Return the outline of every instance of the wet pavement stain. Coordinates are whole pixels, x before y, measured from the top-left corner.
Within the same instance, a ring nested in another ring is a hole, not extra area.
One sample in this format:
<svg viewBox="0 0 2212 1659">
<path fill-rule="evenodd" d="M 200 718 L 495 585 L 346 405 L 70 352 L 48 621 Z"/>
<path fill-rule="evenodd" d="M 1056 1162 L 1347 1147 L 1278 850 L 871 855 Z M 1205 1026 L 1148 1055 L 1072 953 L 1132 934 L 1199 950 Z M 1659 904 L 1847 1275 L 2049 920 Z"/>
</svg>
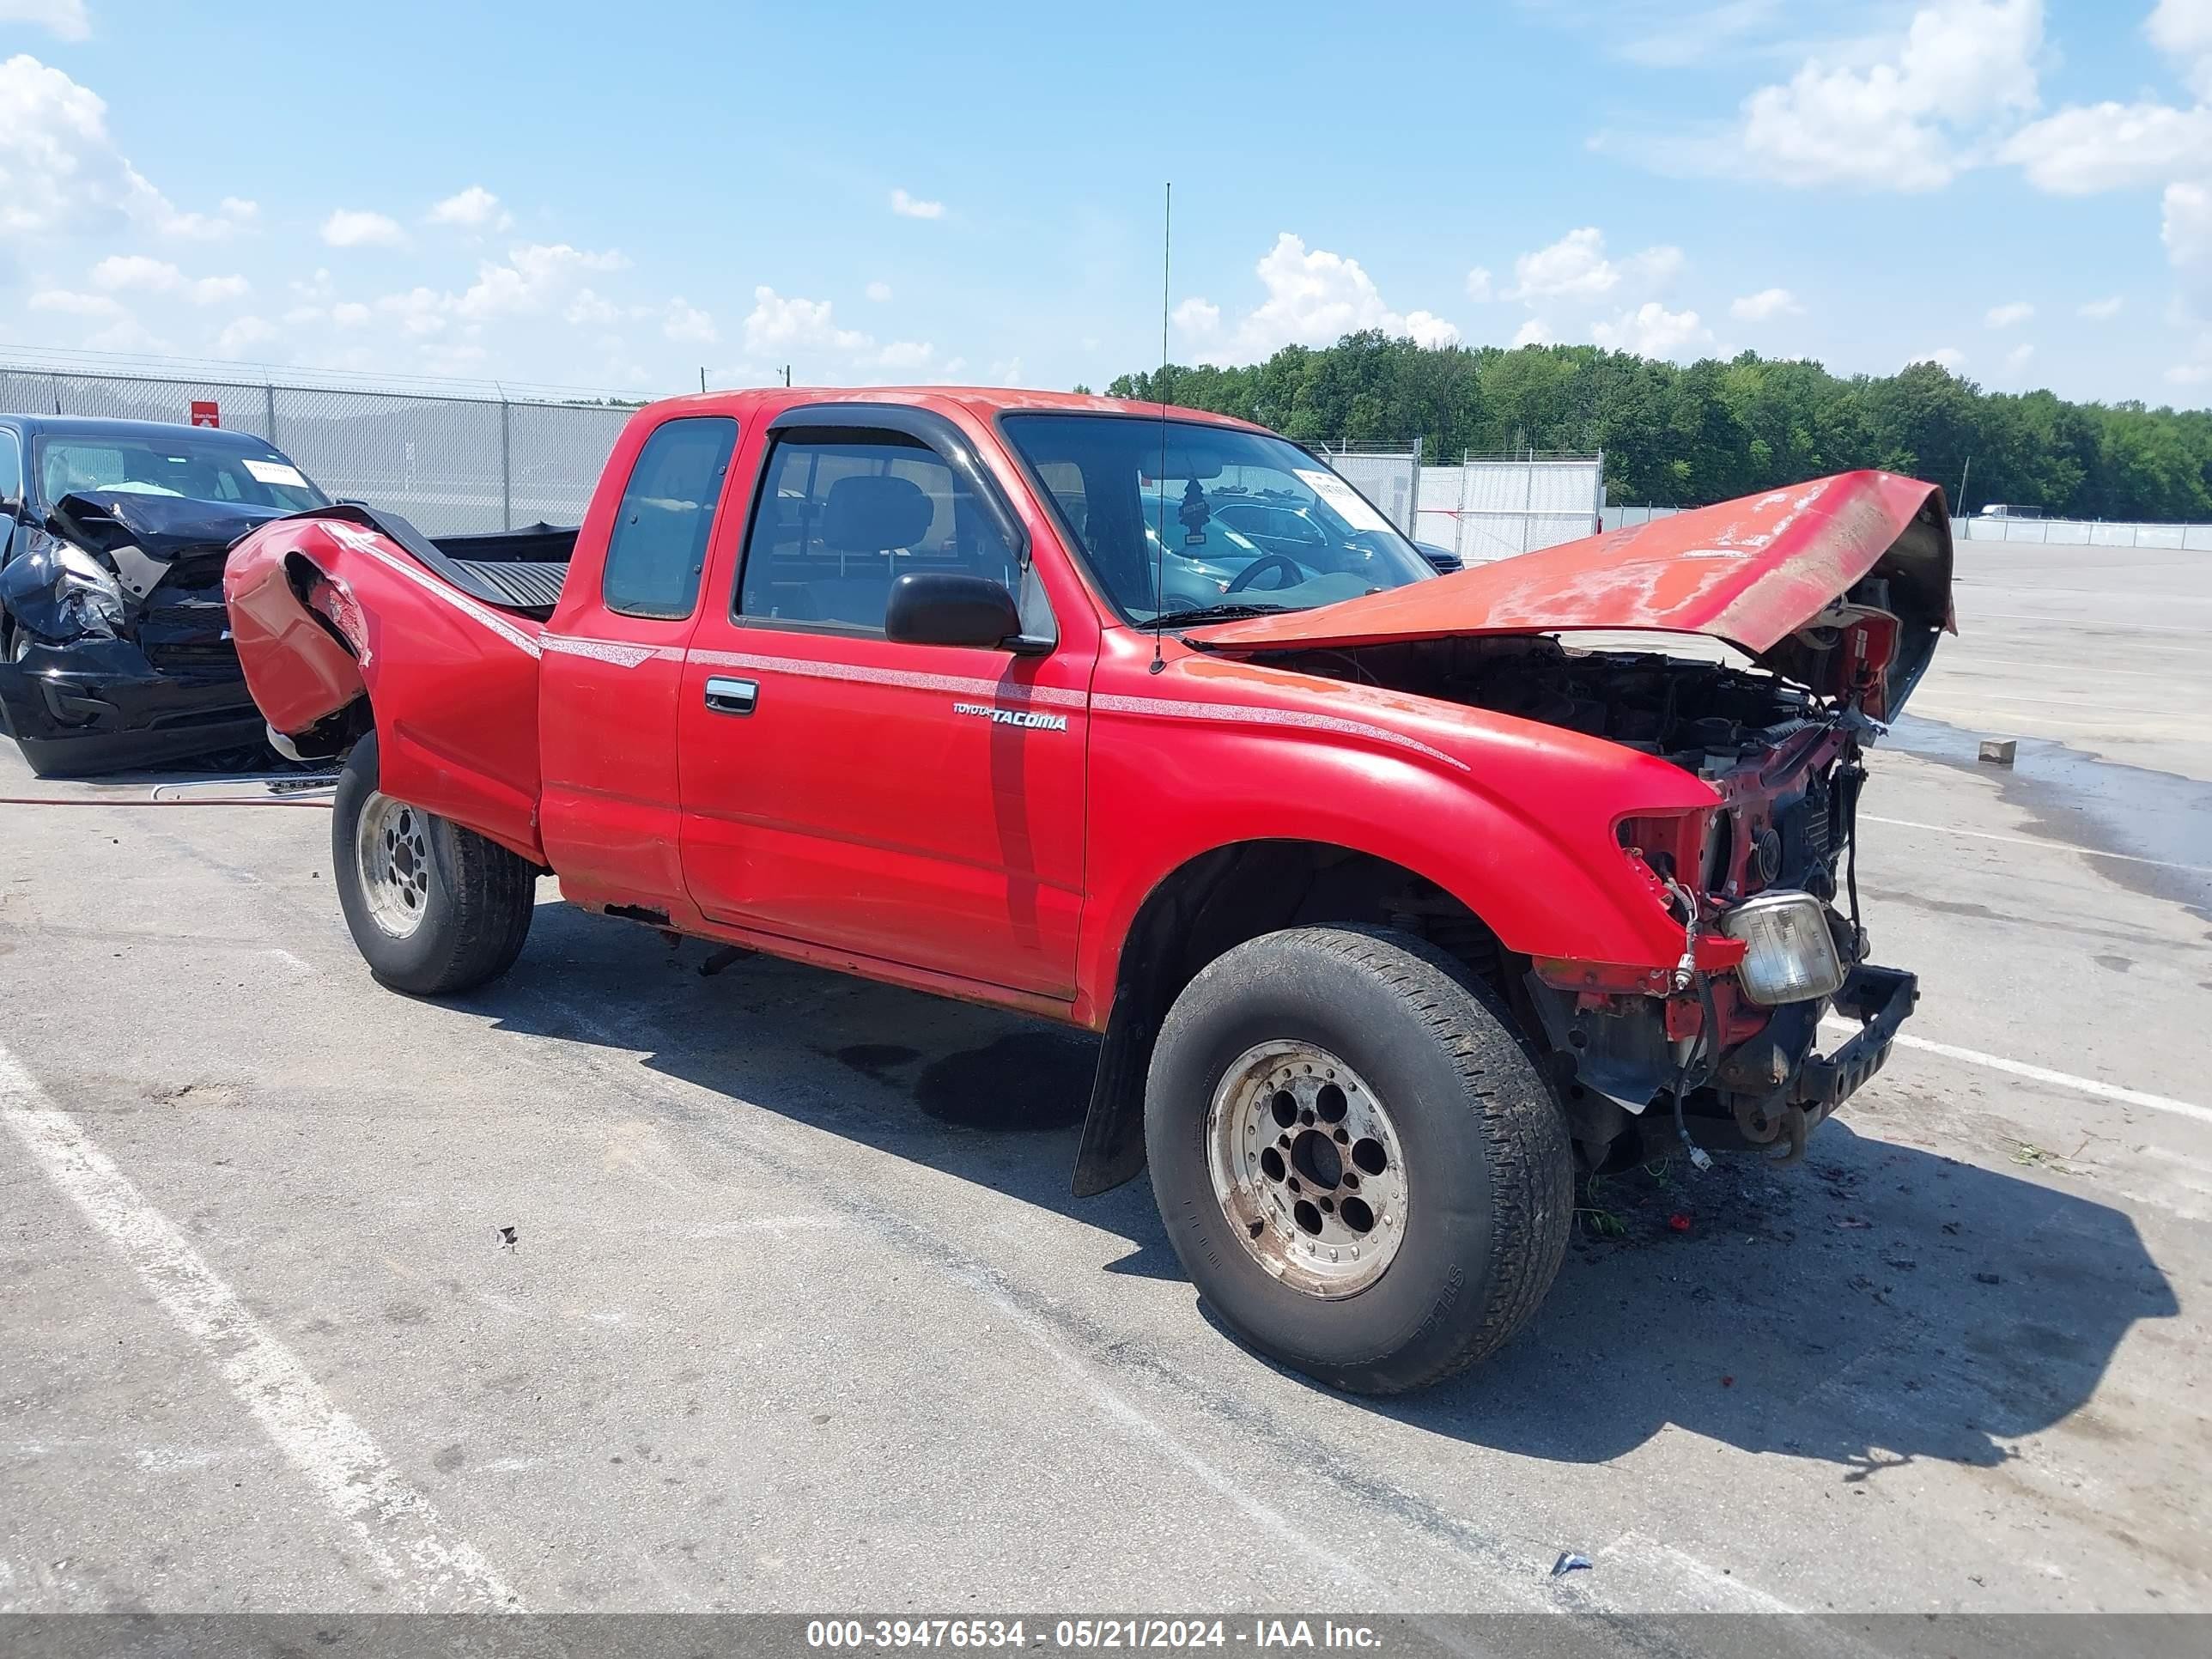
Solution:
<svg viewBox="0 0 2212 1659">
<path fill-rule="evenodd" d="M 925 1113 L 942 1121 L 968 1127 L 994 1129 L 1063 1127 L 1080 1121 L 1087 1108 L 1100 1041 L 1089 1034 L 1046 1030 L 1011 1033 L 981 1048 L 949 1054 L 926 1067 L 917 1082 L 914 1097 Z"/>
<path fill-rule="evenodd" d="M 1997 783 L 2001 799 L 2030 815 L 2023 832 L 2034 838 L 2202 868 L 2191 871 L 2111 860 L 2094 860 L 2098 872 L 2134 891 L 2179 905 L 2197 920 L 2212 925 L 2212 783 L 2102 758 L 2053 740 L 2021 737 L 2014 766 L 2002 769 L 1979 763 L 1976 753 L 1984 734 L 1919 716 L 1899 718 L 1883 745 Z"/>
</svg>

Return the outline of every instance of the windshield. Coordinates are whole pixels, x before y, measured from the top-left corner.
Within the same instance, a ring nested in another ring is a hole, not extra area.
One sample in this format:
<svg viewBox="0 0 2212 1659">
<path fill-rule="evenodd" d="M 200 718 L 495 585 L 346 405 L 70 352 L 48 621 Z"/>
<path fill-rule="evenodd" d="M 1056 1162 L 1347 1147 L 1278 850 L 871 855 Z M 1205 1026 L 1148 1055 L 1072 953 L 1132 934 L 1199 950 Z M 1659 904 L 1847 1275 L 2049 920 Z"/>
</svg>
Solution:
<svg viewBox="0 0 2212 1659">
<path fill-rule="evenodd" d="M 1006 437 L 1058 507 L 1094 578 L 1126 620 L 1142 624 L 1309 609 L 1431 577 L 1434 571 L 1376 508 L 1323 464 L 1280 437 L 1193 422 L 1092 415 L 1018 415 L 1001 421 Z"/>
<path fill-rule="evenodd" d="M 329 499 L 274 447 L 258 451 L 230 444 L 212 444 L 194 437 L 190 428 L 179 427 L 177 434 L 155 437 L 51 434 L 38 439 L 33 465 L 44 504 L 50 507 L 70 494 L 95 489 L 240 503 L 291 511 L 326 505 Z"/>
</svg>

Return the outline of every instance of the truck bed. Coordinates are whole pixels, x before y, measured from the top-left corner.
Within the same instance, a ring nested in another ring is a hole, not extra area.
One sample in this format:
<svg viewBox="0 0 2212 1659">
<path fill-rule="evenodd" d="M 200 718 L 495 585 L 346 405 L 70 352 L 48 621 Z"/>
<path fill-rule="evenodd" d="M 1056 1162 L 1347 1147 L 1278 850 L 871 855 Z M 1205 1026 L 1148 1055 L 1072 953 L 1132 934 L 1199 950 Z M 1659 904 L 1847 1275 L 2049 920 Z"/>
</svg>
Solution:
<svg viewBox="0 0 2212 1659">
<path fill-rule="evenodd" d="M 368 520 L 433 572 L 479 601 L 544 622 L 559 600 L 578 532 L 577 526 L 556 526 L 542 522 L 505 531 L 430 538 L 402 516 L 381 509 L 367 509 Z"/>
</svg>

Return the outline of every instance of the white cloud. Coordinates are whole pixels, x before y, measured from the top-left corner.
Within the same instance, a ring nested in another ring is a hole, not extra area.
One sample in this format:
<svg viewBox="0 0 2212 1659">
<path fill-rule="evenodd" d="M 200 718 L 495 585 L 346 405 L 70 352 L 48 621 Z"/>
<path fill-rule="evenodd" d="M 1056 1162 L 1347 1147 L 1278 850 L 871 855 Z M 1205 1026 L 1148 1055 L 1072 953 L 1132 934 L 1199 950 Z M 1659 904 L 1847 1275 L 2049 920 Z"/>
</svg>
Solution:
<svg viewBox="0 0 2212 1659">
<path fill-rule="evenodd" d="M 238 318 L 224 327 L 216 338 L 216 350 L 222 356 L 235 356 L 277 338 L 278 330 L 258 316 L 247 315 Z"/>
<path fill-rule="evenodd" d="M 2015 301 L 1999 305 L 1988 310 L 1984 317 L 1985 325 L 1993 329 L 2003 329 L 2014 326 L 2030 319 L 2036 313 L 2033 304 L 2024 301 Z"/>
<path fill-rule="evenodd" d="M 1998 149 L 1999 159 L 2021 167 L 2028 180 L 2040 190 L 2057 194 L 2084 194 L 2152 181 L 2182 166 L 2202 166 L 2212 154 L 2212 108 L 2179 109 L 2157 103 L 2106 103 L 2070 106 L 2020 129 Z"/>
<path fill-rule="evenodd" d="M 1470 300 L 1479 302 L 1488 302 L 1493 296 L 1492 273 L 1486 267 L 1475 266 L 1468 272 L 1465 281 L 1465 292 Z"/>
<path fill-rule="evenodd" d="M 889 301 L 892 296 L 892 289 L 889 283 L 880 280 L 867 283 L 865 291 L 866 297 L 872 301 L 878 303 Z"/>
<path fill-rule="evenodd" d="M 583 275 L 624 270 L 630 262 L 617 250 L 584 251 L 563 243 L 526 245 L 510 248 L 506 264 L 486 261 L 479 264 L 477 282 L 449 304 L 456 313 L 473 320 L 550 311 L 578 292 Z"/>
<path fill-rule="evenodd" d="M 1791 185 L 1836 185 L 1911 191 L 1939 189 L 1973 158 L 1972 147 L 1984 124 L 2033 108 L 2037 97 L 2036 59 L 2042 40 L 2042 0 L 1938 0 L 1916 12 L 1903 36 L 1885 40 L 1855 63 L 1850 48 L 1808 58 L 1787 83 L 1760 88 L 1743 101 L 1740 125 L 1726 161 Z"/>
<path fill-rule="evenodd" d="M 2124 308 L 2124 301 L 2122 296 L 2114 295 L 2100 300 L 2084 303 L 2077 307 L 2077 315 L 2090 320 L 2106 320 L 2116 315 Z"/>
<path fill-rule="evenodd" d="M 2169 185 L 2163 192 L 2161 235 L 2171 264 L 2183 275 L 2185 281 L 2200 294 L 2212 295 L 2212 189 L 2202 183 L 2179 182 Z"/>
<path fill-rule="evenodd" d="M 110 295 L 103 294 L 87 294 L 59 289 L 49 289 L 33 293 L 27 301 L 28 308 L 94 319 L 112 319 L 128 316 L 127 308 Z"/>
<path fill-rule="evenodd" d="M 1457 326 L 1425 310 L 1417 310 L 1407 314 L 1403 319 L 1402 332 L 1418 345 L 1426 349 L 1440 349 L 1458 345 L 1462 337 Z"/>
<path fill-rule="evenodd" d="M 1254 268 L 1267 297 L 1241 319 L 1220 345 L 1201 355 L 1201 361 L 1256 361 L 1288 344 L 1324 347 L 1347 333 L 1371 330 L 1412 337 L 1428 347 L 1456 343 L 1461 337 L 1456 326 L 1425 310 L 1401 315 L 1389 307 L 1358 261 L 1326 250 L 1309 250 L 1300 237 L 1285 231 Z M 1207 301 L 1187 299 L 1178 312 L 1187 333 L 1213 334 L 1220 312 Z"/>
<path fill-rule="evenodd" d="M 1187 298 L 1175 307 L 1171 314 L 1171 320 L 1176 330 L 1188 337 L 1201 340 L 1211 338 L 1218 328 L 1221 308 L 1201 297 L 1194 295 Z"/>
<path fill-rule="evenodd" d="M 943 202 L 916 198 L 902 188 L 896 188 L 890 194 L 890 202 L 892 211 L 899 216 L 924 220 L 935 220 L 942 217 L 945 210 Z"/>
<path fill-rule="evenodd" d="M 214 216 L 180 211 L 117 150 L 105 125 L 106 104 L 96 94 L 28 54 L 19 53 L 0 64 L 0 234 L 33 239 L 64 228 L 102 232 L 125 221 L 163 235 L 207 240 L 231 234 L 254 215 L 253 204 L 227 197 Z"/>
<path fill-rule="evenodd" d="M 339 302 L 330 308 L 329 315 L 332 322 L 340 327 L 355 328 L 365 325 L 371 320 L 374 313 L 369 305 L 358 302 Z"/>
<path fill-rule="evenodd" d="M 2212 100 L 2212 0 L 2161 0 L 2144 23 L 2145 32 L 2155 47 L 2180 63 L 2185 81 L 2200 98 Z"/>
<path fill-rule="evenodd" d="M 325 243 L 334 247 L 395 246 L 404 245 L 406 234 L 396 221 L 383 214 L 369 210 L 343 209 L 333 211 L 320 228 L 320 237 Z"/>
<path fill-rule="evenodd" d="M 204 305 L 241 299 L 251 290 L 251 283 L 240 274 L 190 279 L 173 264 L 140 255 L 106 257 L 93 267 L 90 275 L 94 286 L 111 292 L 132 290 L 178 295 L 195 304 Z"/>
<path fill-rule="evenodd" d="M 589 286 L 579 289 L 563 309 L 562 315 L 565 321 L 575 325 L 604 325 L 617 321 L 623 314 L 620 307 L 603 297 Z"/>
<path fill-rule="evenodd" d="M 1592 340 L 1601 347 L 1630 351 L 1640 356 L 1658 358 L 1673 356 L 1686 345 L 1711 343 L 1713 337 L 1694 311 L 1669 312 L 1655 300 L 1609 322 L 1600 321 L 1592 327 Z"/>
<path fill-rule="evenodd" d="M 1663 283 L 1679 273 L 1686 260 L 1680 248 L 1662 245 L 1647 248 L 1618 263 L 1607 257 L 1603 233 L 1593 226 L 1571 230 L 1557 242 L 1516 258 L 1516 286 L 1503 297 L 1528 300 L 1547 297 L 1591 300 L 1607 295 L 1625 282 L 1648 289 Z"/>
<path fill-rule="evenodd" d="M 513 216 L 501 208 L 498 197 L 480 185 L 472 185 L 433 205 L 427 216 L 428 222 L 477 231 L 500 231 L 513 226 Z"/>
<path fill-rule="evenodd" d="M 378 313 L 393 317 L 404 333 L 421 338 L 442 332 L 447 325 L 447 312 L 453 307 L 453 298 L 420 284 L 407 291 L 381 296 L 374 303 Z"/>
<path fill-rule="evenodd" d="M 260 209 L 255 201 L 228 196 L 222 198 L 215 215 L 177 211 L 162 199 L 152 216 L 155 226 L 161 233 L 186 240 L 222 240 L 256 221 Z"/>
<path fill-rule="evenodd" d="M 0 24 L 24 23 L 41 27 L 59 39 L 74 41 L 87 40 L 90 33 L 90 23 L 84 0 L 0 0 Z"/>
<path fill-rule="evenodd" d="M 934 359 L 935 350 L 932 344 L 925 342 L 897 341 L 885 345 L 876 358 L 879 366 L 888 369 L 911 370 L 926 367 Z"/>
<path fill-rule="evenodd" d="M 719 332 L 709 313 L 691 306 L 680 296 L 669 300 L 665 308 L 662 332 L 671 341 L 687 343 L 712 344 L 719 341 Z"/>
<path fill-rule="evenodd" d="M 846 353 L 868 349 L 873 343 L 864 332 L 840 328 L 835 322 L 832 301 L 781 296 L 769 285 L 755 288 L 756 305 L 743 324 L 746 350 L 752 353 L 779 352 L 796 346 Z"/>
<path fill-rule="evenodd" d="M 2014 374 L 2021 373 L 2034 356 L 2036 348 L 2031 343 L 2024 343 L 2014 347 L 2006 354 L 2004 360 L 2006 369 Z"/>
<path fill-rule="evenodd" d="M 1925 362 L 1932 362 L 1954 373 L 1964 365 L 1966 360 L 1965 354 L 1955 347 L 1946 346 L 1931 350 L 1916 353 L 1908 357 L 1902 368 Z"/>
<path fill-rule="evenodd" d="M 1804 308 L 1788 289 L 1771 287 L 1753 294 L 1737 298 L 1730 304 L 1731 315 L 1739 320 L 1756 322 L 1768 320 L 1779 316 L 1802 314 Z"/>
<path fill-rule="evenodd" d="M 1516 349 L 1533 345 L 1548 345 L 1553 343 L 1554 336 L 1547 325 L 1540 319 L 1531 318 L 1524 321 L 1514 335 L 1511 344 Z"/>
</svg>

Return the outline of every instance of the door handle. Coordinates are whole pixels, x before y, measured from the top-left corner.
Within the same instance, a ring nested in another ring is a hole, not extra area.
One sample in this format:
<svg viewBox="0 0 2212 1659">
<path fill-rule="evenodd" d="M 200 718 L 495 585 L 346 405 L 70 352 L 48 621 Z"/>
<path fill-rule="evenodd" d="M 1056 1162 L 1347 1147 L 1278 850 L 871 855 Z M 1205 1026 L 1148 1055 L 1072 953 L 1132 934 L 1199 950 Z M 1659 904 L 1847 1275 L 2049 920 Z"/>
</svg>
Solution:
<svg viewBox="0 0 2212 1659">
<path fill-rule="evenodd" d="M 710 676 L 704 684 L 704 701 L 708 708 L 718 713 L 747 716 L 754 711 L 759 687 L 755 680 Z"/>
</svg>

